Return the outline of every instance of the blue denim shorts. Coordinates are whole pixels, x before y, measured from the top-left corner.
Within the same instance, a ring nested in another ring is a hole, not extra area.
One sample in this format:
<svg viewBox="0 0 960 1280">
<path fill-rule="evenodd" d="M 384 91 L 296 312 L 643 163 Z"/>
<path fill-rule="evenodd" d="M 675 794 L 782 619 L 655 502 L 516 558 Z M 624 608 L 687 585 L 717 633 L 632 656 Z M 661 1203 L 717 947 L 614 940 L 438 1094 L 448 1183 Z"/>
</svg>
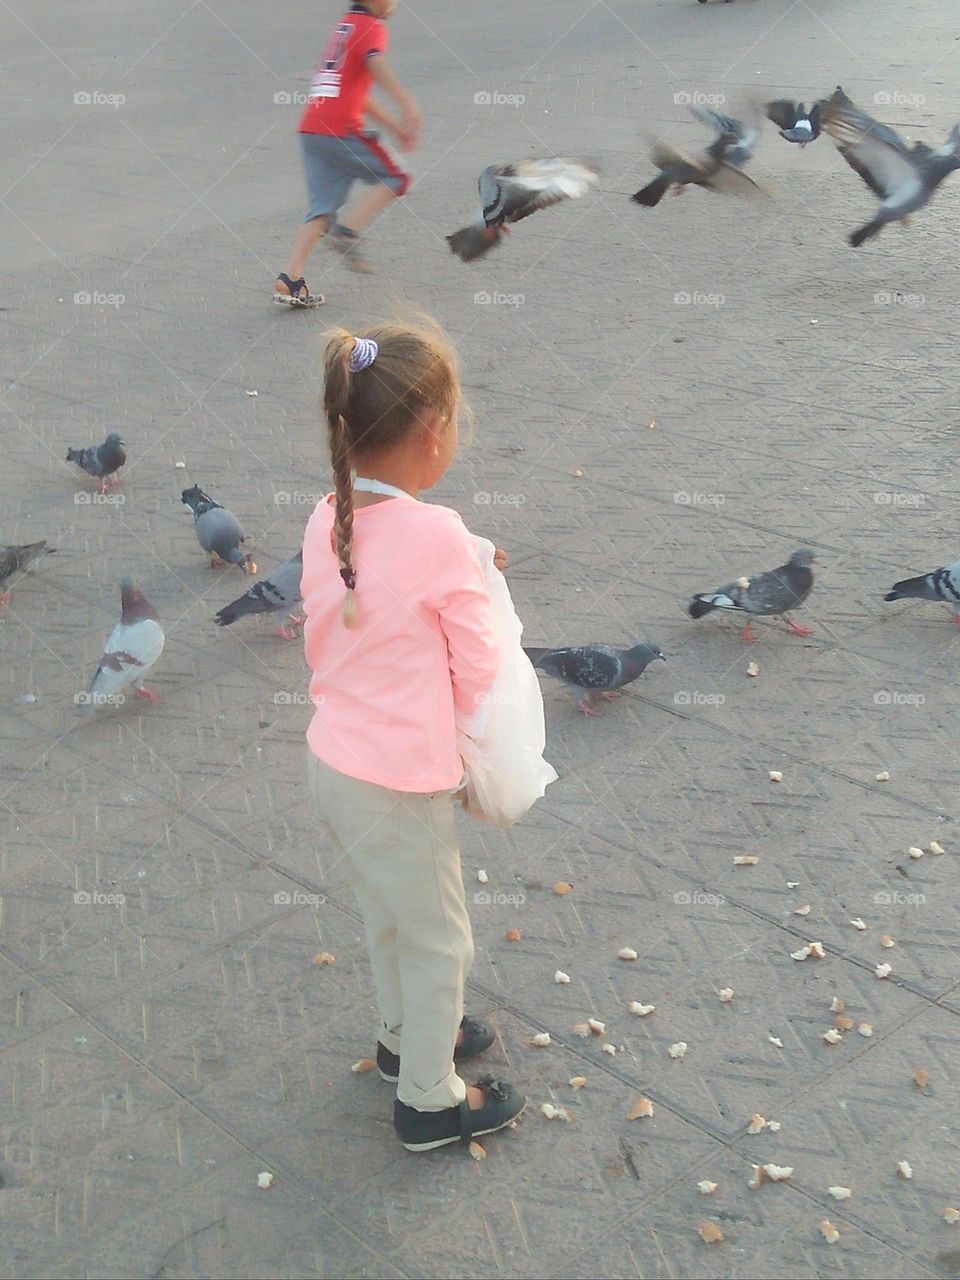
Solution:
<svg viewBox="0 0 960 1280">
<path fill-rule="evenodd" d="M 404 195 L 410 184 L 410 177 L 396 165 L 375 134 L 353 134 L 343 137 L 312 133 L 300 133 L 307 181 L 309 206 L 305 221 L 336 215 L 346 201 L 352 184 L 356 181 L 386 185 L 398 196 Z"/>
</svg>

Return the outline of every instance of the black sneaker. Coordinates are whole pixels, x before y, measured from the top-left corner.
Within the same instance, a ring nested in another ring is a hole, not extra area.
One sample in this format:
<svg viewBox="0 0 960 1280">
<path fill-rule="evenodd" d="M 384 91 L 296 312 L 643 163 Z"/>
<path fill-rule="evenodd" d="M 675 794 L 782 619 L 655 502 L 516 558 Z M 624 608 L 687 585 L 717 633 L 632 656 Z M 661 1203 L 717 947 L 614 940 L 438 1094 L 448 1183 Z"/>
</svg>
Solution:
<svg viewBox="0 0 960 1280">
<path fill-rule="evenodd" d="M 495 1039 L 495 1033 L 484 1024 L 468 1016 L 464 1016 L 460 1025 L 463 1032 L 463 1041 L 455 1047 L 453 1057 L 455 1062 L 463 1061 L 478 1056 L 491 1046 Z M 400 1057 L 385 1048 L 379 1041 L 377 1047 L 377 1066 L 382 1080 L 392 1083 L 398 1083 L 400 1070 Z"/>
<path fill-rule="evenodd" d="M 438 1112 L 423 1112 L 395 1100 L 394 1109 L 394 1123 L 397 1134 L 403 1146 L 413 1152 L 427 1151 L 458 1142 L 469 1144 L 473 1138 L 496 1132 L 507 1126 L 521 1114 L 526 1104 L 525 1096 L 509 1084 L 488 1075 L 476 1081 L 476 1086 L 484 1090 L 486 1097 L 484 1106 L 478 1110 L 471 1110 L 466 1100 L 459 1104 Z"/>
</svg>

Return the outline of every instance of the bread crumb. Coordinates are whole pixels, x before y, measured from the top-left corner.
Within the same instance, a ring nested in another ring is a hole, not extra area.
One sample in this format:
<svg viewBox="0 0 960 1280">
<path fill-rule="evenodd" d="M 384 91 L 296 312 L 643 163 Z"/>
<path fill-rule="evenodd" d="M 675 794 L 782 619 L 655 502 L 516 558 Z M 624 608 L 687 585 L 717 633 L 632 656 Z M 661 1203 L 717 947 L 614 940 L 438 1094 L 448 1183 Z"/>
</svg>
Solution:
<svg viewBox="0 0 960 1280">
<path fill-rule="evenodd" d="M 698 1192 L 703 1195 L 709 1195 L 715 1193 L 718 1187 L 718 1183 L 708 1180 L 702 1180 L 697 1183 Z"/>
<path fill-rule="evenodd" d="M 782 1049 L 784 1047 L 782 1040 L 778 1037 L 772 1035 L 768 1035 L 768 1041 L 773 1045 L 778 1048 Z"/>
<path fill-rule="evenodd" d="M 626 1118 L 631 1121 L 641 1118 L 653 1117 L 654 1107 L 652 1102 L 649 1098 L 641 1096 L 627 1114 Z"/>
<path fill-rule="evenodd" d="M 715 1243 L 722 1242 L 725 1238 L 722 1229 L 715 1223 L 709 1220 L 705 1220 L 699 1224 L 698 1232 L 702 1240 L 707 1243 Z"/>
<path fill-rule="evenodd" d="M 949 1206 L 944 1209 L 943 1217 L 946 1222 L 950 1224 L 956 1224 L 960 1219 L 960 1210 L 955 1207 Z"/>
<path fill-rule="evenodd" d="M 834 1244 L 840 1239 L 840 1234 L 835 1225 L 825 1218 L 819 1224 L 819 1230 L 828 1244 Z"/>
<path fill-rule="evenodd" d="M 849 922 L 854 928 L 860 931 L 865 931 L 867 927 L 866 923 L 860 918 L 852 918 Z"/>
<path fill-rule="evenodd" d="M 327 966 L 335 963 L 335 956 L 325 951 L 314 956 L 313 960 L 313 964 L 319 966 Z"/>
<path fill-rule="evenodd" d="M 845 1004 L 841 997 L 834 996 L 831 1001 L 830 1007 L 830 1011 L 834 1013 L 841 1014 L 845 1012 Z"/>
<path fill-rule="evenodd" d="M 728 1003 L 732 1002 L 734 998 L 734 991 L 731 987 L 721 988 L 718 994 L 718 997 L 721 1002 Z"/>
<path fill-rule="evenodd" d="M 736 866 L 753 866 L 759 863 L 759 855 L 738 855 L 733 858 L 733 864 Z"/>
<path fill-rule="evenodd" d="M 750 661 L 746 670 L 747 677 L 756 677 L 759 673 L 760 669 L 758 664 L 754 661 Z"/>
<path fill-rule="evenodd" d="M 604 1043 L 601 1050 L 611 1056 L 615 1056 L 617 1051 L 616 1046 L 611 1043 Z"/>
<path fill-rule="evenodd" d="M 549 1120 L 557 1119 L 563 1121 L 569 1122 L 570 1116 L 564 1107 L 558 1107 L 551 1103 L 545 1101 L 540 1108 L 541 1113 Z"/>
<path fill-rule="evenodd" d="M 802 961 L 809 957 L 811 953 L 810 945 L 807 945 L 795 952 L 790 953 L 792 958 L 796 961 Z"/>
<path fill-rule="evenodd" d="M 669 1047 L 668 1052 L 671 1059 L 682 1060 L 686 1053 L 688 1047 L 686 1042 L 681 1041 L 673 1044 Z"/>
<path fill-rule="evenodd" d="M 875 777 L 876 781 L 881 782 L 885 782 L 890 781 L 891 776 L 889 772 L 885 770 L 876 774 Z"/>
<path fill-rule="evenodd" d="M 875 972 L 877 978 L 884 979 L 888 977 L 892 971 L 892 966 L 888 963 L 885 963 L 876 965 Z"/>
<path fill-rule="evenodd" d="M 628 1005 L 628 1011 L 637 1016 L 642 1017 L 647 1016 L 654 1011 L 656 1006 L 652 1004 L 644 1004 L 640 1002 L 634 1001 Z"/>
<path fill-rule="evenodd" d="M 858 1026 L 858 1033 L 867 1039 L 873 1035 L 873 1028 L 871 1024 L 863 1022 Z"/>
<path fill-rule="evenodd" d="M 770 1180 L 777 1182 L 790 1180 L 794 1171 L 793 1167 L 784 1167 L 769 1163 L 762 1166 L 765 1173 Z"/>
<path fill-rule="evenodd" d="M 549 1032 L 542 1032 L 535 1034 L 529 1042 L 531 1047 L 546 1047 L 552 1044 L 551 1036 Z"/>
<path fill-rule="evenodd" d="M 572 892 L 573 886 L 567 882 L 559 881 L 554 884 L 553 889 L 554 893 L 559 896 L 564 896 Z"/>
<path fill-rule="evenodd" d="M 751 1116 L 747 1131 L 748 1134 L 755 1135 L 761 1132 L 764 1128 L 766 1124 L 766 1119 L 761 1115 L 755 1114 Z"/>
<path fill-rule="evenodd" d="M 754 1165 L 753 1168 L 754 1172 L 753 1177 L 748 1184 L 749 1188 L 755 1190 L 759 1188 L 766 1179 L 766 1171 L 764 1166 Z"/>
<path fill-rule="evenodd" d="M 897 1163 L 897 1172 L 900 1178 L 904 1180 L 910 1180 L 913 1176 L 913 1171 L 911 1166 L 908 1161 L 902 1160 Z"/>
<path fill-rule="evenodd" d="M 811 956 L 822 959 L 825 958 L 825 950 L 822 943 L 818 941 L 814 941 L 809 944 Z"/>
<path fill-rule="evenodd" d="M 822 1039 L 829 1044 L 834 1045 L 839 1043 L 842 1041 L 843 1037 L 841 1032 L 834 1027 L 823 1033 Z"/>
<path fill-rule="evenodd" d="M 588 1080 L 583 1076 L 575 1076 L 569 1079 L 569 1085 L 578 1090 L 586 1086 Z"/>
<path fill-rule="evenodd" d="M 477 872 L 477 879 L 480 884 L 487 884 L 489 880 L 488 873 L 483 869 L 479 869 Z"/>
<path fill-rule="evenodd" d="M 851 1189 L 847 1187 L 836 1185 L 828 1188 L 828 1194 L 838 1201 L 848 1199 L 852 1193 Z"/>
<path fill-rule="evenodd" d="M 794 910 L 794 914 L 805 917 L 811 912 L 811 906 L 808 904 Z"/>
<path fill-rule="evenodd" d="M 469 1142 L 469 1153 L 474 1160 L 480 1161 L 486 1159 L 486 1151 L 482 1145 L 475 1141 Z"/>
<path fill-rule="evenodd" d="M 931 840 L 928 844 L 928 850 L 930 854 L 936 855 L 940 855 L 944 853 L 943 847 L 935 840 Z"/>
<path fill-rule="evenodd" d="M 593 1018 L 589 1018 L 587 1021 L 587 1025 L 590 1031 L 597 1035 L 601 1035 L 605 1034 L 605 1023 Z"/>
<path fill-rule="evenodd" d="M 880 945 L 885 948 L 891 948 L 896 945 L 894 940 L 890 935 L 884 934 L 879 937 Z"/>
<path fill-rule="evenodd" d="M 274 1181 L 274 1174 L 271 1172 L 258 1172 L 257 1181 L 257 1185 L 259 1189 L 269 1189 L 272 1185 Z"/>
<path fill-rule="evenodd" d="M 555 984 L 561 984 L 563 985 L 570 984 L 571 980 L 570 976 L 559 969 L 555 972 L 553 980 Z"/>
<path fill-rule="evenodd" d="M 517 942 L 521 941 L 522 935 L 518 929 L 514 928 L 508 928 L 505 933 L 505 940 L 513 942 Z"/>
<path fill-rule="evenodd" d="M 364 1058 L 351 1065 L 351 1072 L 358 1074 L 364 1074 L 374 1069 L 376 1065 L 375 1061 L 369 1058 Z"/>
<path fill-rule="evenodd" d="M 919 1068 L 913 1072 L 913 1080 L 917 1087 L 923 1089 L 929 1084 L 929 1076 L 926 1070 Z"/>
<path fill-rule="evenodd" d="M 633 948 L 627 947 L 623 947 L 618 951 L 617 958 L 624 961 L 635 961 L 638 957 L 638 953 Z"/>
<path fill-rule="evenodd" d="M 908 853 L 911 858 L 917 860 L 924 856 L 924 850 L 915 846 L 908 849 Z"/>
<path fill-rule="evenodd" d="M 769 773 L 769 778 L 772 782 L 779 783 L 783 781 L 783 775 L 782 771 L 776 770 L 771 770 Z"/>
</svg>

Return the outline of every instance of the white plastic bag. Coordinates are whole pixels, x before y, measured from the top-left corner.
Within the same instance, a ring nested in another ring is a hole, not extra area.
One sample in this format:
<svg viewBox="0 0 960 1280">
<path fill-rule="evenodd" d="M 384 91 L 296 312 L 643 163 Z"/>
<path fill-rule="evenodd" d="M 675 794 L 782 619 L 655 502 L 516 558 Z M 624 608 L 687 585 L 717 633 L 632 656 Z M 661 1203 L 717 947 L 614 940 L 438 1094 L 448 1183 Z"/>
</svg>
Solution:
<svg viewBox="0 0 960 1280">
<path fill-rule="evenodd" d="M 545 727 L 542 694 L 533 666 L 521 646 L 522 625 L 516 613 L 504 575 L 494 566 L 494 546 L 489 540 L 474 535 L 491 601 L 493 625 L 502 649 L 495 684 L 469 716 L 457 716 L 457 740 L 466 775 L 464 808 L 471 816 L 495 826 L 506 827 L 515 824 L 544 793 L 547 786 L 559 776 L 543 758 Z"/>
</svg>

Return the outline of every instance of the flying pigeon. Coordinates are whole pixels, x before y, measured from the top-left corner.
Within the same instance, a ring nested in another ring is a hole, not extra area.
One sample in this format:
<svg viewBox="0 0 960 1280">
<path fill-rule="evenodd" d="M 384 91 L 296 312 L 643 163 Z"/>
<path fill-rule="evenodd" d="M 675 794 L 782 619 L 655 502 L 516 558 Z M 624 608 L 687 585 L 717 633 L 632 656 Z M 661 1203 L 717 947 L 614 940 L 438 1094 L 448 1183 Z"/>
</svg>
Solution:
<svg viewBox="0 0 960 1280">
<path fill-rule="evenodd" d="M 960 561 L 923 575 L 897 582 L 884 597 L 884 601 L 893 601 L 901 599 L 918 599 L 932 601 L 943 601 L 956 606 L 960 606 Z M 954 622 L 960 625 L 960 612 L 954 612 Z"/>
<path fill-rule="evenodd" d="M 246 541 L 238 519 L 197 486 L 182 491 L 181 500 L 193 512 L 197 539 L 204 550 L 211 553 L 211 567 L 217 568 L 222 561 L 237 565 L 246 573 L 252 574 L 258 571 L 250 555 L 240 551 L 240 544 Z"/>
<path fill-rule="evenodd" d="M 104 493 L 108 485 L 117 484 L 119 480 L 115 473 L 124 465 L 126 458 L 124 443 L 119 434 L 114 432 L 109 434 L 103 444 L 77 449 L 69 448 L 65 460 L 74 462 L 86 473 L 101 480 L 99 493 Z"/>
<path fill-rule="evenodd" d="M 165 636 L 156 612 L 130 578 L 123 578 L 120 583 L 122 608 L 121 620 L 110 635 L 96 672 L 86 694 L 79 695 L 77 701 L 85 711 L 123 701 L 125 690 L 132 686 L 136 696 L 153 702 L 158 700 L 157 694 L 143 685 L 143 680 L 162 654 Z"/>
<path fill-rule="evenodd" d="M 742 577 L 715 591 L 695 595 L 688 607 L 688 614 L 696 620 L 716 609 L 741 611 L 753 615 L 783 615 L 790 631 L 801 636 L 813 634 L 811 629 L 801 627 L 785 616 L 786 612 L 802 604 L 813 586 L 813 575 L 810 567 L 815 561 L 815 553 L 807 548 L 795 551 L 786 564 L 776 569 L 748 577 Z M 748 619 L 741 632 L 741 638 L 746 642 L 756 641 Z"/>
<path fill-rule="evenodd" d="M 256 583 L 243 595 L 220 610 L 215 617 L 219 626 L 229 626 L 240 617 L 252 614 L 289 612 L 288 625 L 295 627 L 303 624 L 304 619 L 296 616 L 291 612 L 298 601 L 302 599 L 300 587 L 302 572 L 302 550 L 277 567 L 269 577 Z M 277 633 L 289 641 L 296 637 L 286 626 L 280 626 Z"/>
<path fill-rule="evenodd" d="M 480 175 L 478 185 L 481 206 L 473 224 L 446 237 L 451 251 L 463 261 L 471 261 L 488 252 L 509 229 L 506 224 L 514 223 L 565 198 L 581 198 L 598 179 L 597 171 L 578 161 L 564 158 L 547 159 L 530 159 L 511 164 L 487 167 Z"/>
<path fill-rule="evenodd" d="M 656 143 L 651 150 L 651 157 L 660 170 L 659 175 L 630 198 L 647 208 L 656 206 L 670 187 L 674 187 L 678 195 L 686 185 L 697 185 L 714 192 L 752 196 L 763 194 L 762 189 L 740 170 L 750 159 L 761 131 L 759 119 L 750 119 L 745 123 L 700 105 L 690 107 L 695 117 L 716 130 L 717 136 L 703 153 L 693 157 L 662 141 Z"/>
<path fill-rule="evenodd" d="M 597 715 L 590 705 L 590 694 L 596 692 L 601 697 L 609 699 L 615 696 L 615 691 L 637 679 L 652 661 L 665 658 L 658 646 L 647 643 L 640 643 L 629 649 L 619 649 L 601 644 L 555 649 L 525 647 L 525 651 L 535 667 L 559 679 L 572 688 L 576 696 L 578 709 L 586 715 Z"/>
<path fill-rule="evenodd" d="M 17 545 L 9 545 L 0 549 L 0 588 L 4 588 L 0 594 L 0 605 L 6 605 L 10 599 L 10 593 L 6 586 L 30 568 L 33 563 L 43 556 L 54 553 L 56 549 L 48 547 L 44 540 L 33 544 Z"/>
<path fill-rule="evenodd" d="M 814 102 L 808 111 L 802 102 L 798 103 L 791 100 L 777 100 L 766 103 L 764 109 L 767 116 L 778 128 L 780 134 L 786 141 L 797 144 L 802 148 L 821 135 L 821 109 L 828 103 L 852 105 L 841 87 L 837 86 L 831 98 Z"/>
<path fill-rule="evenodd" d="M 840 102 L 830 102 L 824 105 L 821 114 L 822 127 L 834 140 L 841 155 L 881 201 L 876 216 L 849 236 L 849 243 L 856 248 L 880 232 L 887 223 L 900 220 L 907 226 L 910 214 L 928 203 L 936 189 L 949 173 L 960 167 L 960 122 L 954 126 L 945 144 L 937 149 L 916 142 L 911 149 L 893 129 L 874 120 L 847 100 Z"/>
</svg>

